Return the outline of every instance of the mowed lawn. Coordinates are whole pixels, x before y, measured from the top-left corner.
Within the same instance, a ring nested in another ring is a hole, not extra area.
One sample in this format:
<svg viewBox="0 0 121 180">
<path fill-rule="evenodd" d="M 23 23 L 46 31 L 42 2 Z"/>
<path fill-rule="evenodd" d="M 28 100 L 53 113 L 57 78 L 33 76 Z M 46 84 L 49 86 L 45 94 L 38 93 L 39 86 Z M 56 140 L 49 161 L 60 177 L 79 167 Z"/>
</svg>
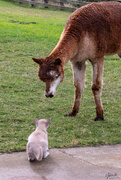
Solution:
<svg viewBox="0 0 121 180">
<path fill-rule="evenodd" d="M 37 75 L 38 67 L 32 60 L 32 57 L 43 57 L 43 58 L 49 54 L 55 46 L 58 41 L 65 24 L 68 18 L 72 12 L 53 10 L 54 9 L 35 8 L 31 8 L 27 6 L 21 6 L 17 3 L 13 3 L 9 1 L 4 1 L 0 0 L 0 142 L 0 152 L 6 152 L 21 151 L 26 149 L 27 138 L 31 132 L 35 130 L 35 126 L 33 118 L 50 118 L 51 120 L 48 130 L 49 140 L 49 148 L 58 147 L 93 146 L 104 144 L 112 144 L 121 143 L 121 59 L 116 55 L 105 58 L 103 85 L 102 98 L 104 109 L 104 114 L 105 120 L 101 122 L 94 122 L 95 112 L 95 106 L 91 89 L 91 64 L 88 62 L 86 73 L 86 87 L 83 93 L 81 106 L 79 112 L 76 117 L 64 117 L 64 115 L 70 112 L 73 104 L 74 94 L 73 77 L 70 62 L 67 63 L 65 67 L 65 77 L 63 82 L 58 86 L 55 98 L 48 99 L 44 96 L 45 84 L 39 80 Z"/>
</svg>

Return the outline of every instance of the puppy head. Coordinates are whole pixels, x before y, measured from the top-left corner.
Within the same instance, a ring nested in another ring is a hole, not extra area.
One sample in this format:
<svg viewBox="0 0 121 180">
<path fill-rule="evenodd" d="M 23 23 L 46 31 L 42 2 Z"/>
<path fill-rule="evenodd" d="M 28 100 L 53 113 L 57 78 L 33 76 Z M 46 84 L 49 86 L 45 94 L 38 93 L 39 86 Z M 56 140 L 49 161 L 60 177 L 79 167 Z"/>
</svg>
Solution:
<svg viewBox="0 0 121 180">
<path fill-rule="evenodd" d="M 48 127 L 50 122 L 50 119 L 43 119 L 37 120 L 39 119 L 34 118 L 34 121 L 36 125 L 36 128 L 44 130 L 47 130 Z"/>
</svg>

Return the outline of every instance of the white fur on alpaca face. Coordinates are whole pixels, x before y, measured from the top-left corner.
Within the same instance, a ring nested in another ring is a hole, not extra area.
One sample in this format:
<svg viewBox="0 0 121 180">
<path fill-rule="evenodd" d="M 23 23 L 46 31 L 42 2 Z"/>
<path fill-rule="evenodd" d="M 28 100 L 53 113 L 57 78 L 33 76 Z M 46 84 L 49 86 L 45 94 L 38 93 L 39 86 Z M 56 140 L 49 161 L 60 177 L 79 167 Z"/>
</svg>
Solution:
<svg viewBox="0 0 121 180">
<path fill-rule="evenodd" d="M 50 87 L 48 92 L 45 91 L 45 96 L 49 97 L 50 95 L 54 96 L 56 92 L 56 89 L 58 85 L 61 81 L 61 77 L 59 76 L 58 78 L 51 82 Z"/>
<path fill-rule="evenodd" d="M 34 119 L 34 121 L 36 125 L 36 129 L 33 133 L 32 132 L 28 138 L 27 149 L 26 149 L 28 157 L 28 160 L 32 161 L 32 160 L 36 159 L 41 162 L 42 158 L 46 158 L 49 154 L 48 149 L 48 138 L 47 131 L 46 131 L 48 126 L 49 126 L 50 119 L 46 120 L 44 119 L 40 120 Z"/>
</svg>

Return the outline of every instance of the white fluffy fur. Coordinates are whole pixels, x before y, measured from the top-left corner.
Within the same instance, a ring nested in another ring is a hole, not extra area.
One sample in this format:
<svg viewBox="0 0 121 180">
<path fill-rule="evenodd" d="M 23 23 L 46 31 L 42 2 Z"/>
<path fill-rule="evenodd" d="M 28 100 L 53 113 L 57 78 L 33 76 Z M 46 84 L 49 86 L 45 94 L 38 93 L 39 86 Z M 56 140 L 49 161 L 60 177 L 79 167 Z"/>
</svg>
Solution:
<svg viewBox="0 0 121 180">
<path fill-rule="evenodd" d="M 28 158 L 28 160 L 32 161 L 36 159 L 36 160 L 40 161 L 44 158 L 45 158 L 49 155 L 48 148 L 48 138 L 47 129 L 49 125 L 50 119 L 46 120 L 47 119 L 42 119 L 40 120 L 34 119 L 34 121 L 36 125 L 36 129 L 33 133 L 32 132 L 28 138 L 28 141 L 26 149 L 27 154 Z"/>
</svg>

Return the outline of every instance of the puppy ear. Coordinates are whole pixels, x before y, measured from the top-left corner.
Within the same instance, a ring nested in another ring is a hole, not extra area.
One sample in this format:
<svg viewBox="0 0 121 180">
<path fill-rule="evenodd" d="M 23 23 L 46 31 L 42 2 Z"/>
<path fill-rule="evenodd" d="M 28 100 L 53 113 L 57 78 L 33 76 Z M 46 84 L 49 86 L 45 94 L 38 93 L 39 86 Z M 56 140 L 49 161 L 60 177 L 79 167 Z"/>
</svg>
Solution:
<svg viewBox="0 0 121 180">
<path fill-rule="evenodd" d="M 56 66 L 57 65 L 61 65 L 62 62 L 60 58 L 57 58 L 55 61 Z"/>
<path fill-rule="evenodd" d="M 39 58 L 32 58 L 34 62 L 40 65 L 43 63 L 43 59 Z"/>
<path fill-rule="evenodd" d="M 36 126 L 38 126 L 38 119 L 34 118 L 34 123 L 35 121 Z"/>
<path fill-rule="evenodd" d="M 50 119 L 47 119 L 46 122 L 47 129 L 48 128 L 50 121 Z"/>
</svg>

